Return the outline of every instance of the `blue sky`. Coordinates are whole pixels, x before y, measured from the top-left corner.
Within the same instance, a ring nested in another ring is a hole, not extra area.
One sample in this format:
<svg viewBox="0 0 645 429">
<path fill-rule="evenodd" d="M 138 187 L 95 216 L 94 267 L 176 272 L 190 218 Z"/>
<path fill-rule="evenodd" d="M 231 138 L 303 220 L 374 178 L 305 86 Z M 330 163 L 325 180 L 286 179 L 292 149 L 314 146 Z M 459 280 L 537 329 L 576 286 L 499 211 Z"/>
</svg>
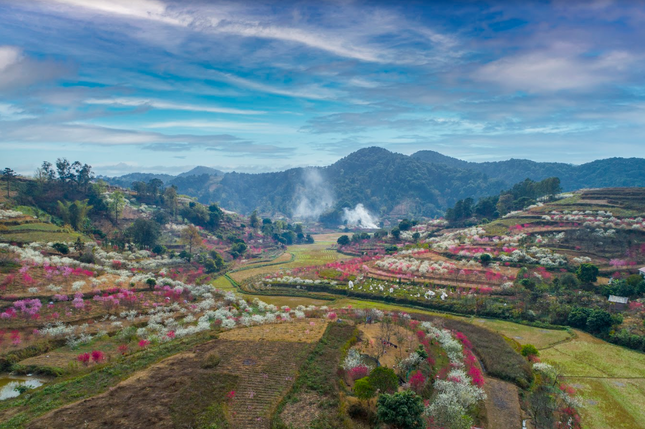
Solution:
<svg viewBox="0 0 645 429">
<path fill-rule="evenodd" d="M 615 156 L 645 156 L 645 2 L 637 1 L 476 2 L 244 1 L 80 0 L 0 0 L 0 167 L 10 166 L 21 173 L 31 173 L 43 161 L 63 157 L 91 164 L 99 174 L 117 175 L 135 171 L 151 171 L 175 174 L 200 164 L 235 171 L 260 172 L 309 165 L 326 165 L 358 149 L 375 145 L 406 154 L 428 149 L 475 162 L 516 158 L 577 163 Z"/>
</svg>

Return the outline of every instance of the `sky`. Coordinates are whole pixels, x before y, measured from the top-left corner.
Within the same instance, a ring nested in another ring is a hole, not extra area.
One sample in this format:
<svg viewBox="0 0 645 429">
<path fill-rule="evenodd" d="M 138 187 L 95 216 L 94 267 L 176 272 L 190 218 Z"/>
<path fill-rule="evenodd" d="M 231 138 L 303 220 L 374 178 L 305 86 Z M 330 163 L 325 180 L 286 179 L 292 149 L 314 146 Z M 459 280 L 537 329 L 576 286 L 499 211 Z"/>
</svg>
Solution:
<svg viewBox="0 0 645 429">
<path fill-rule="evenodd" d="M 32 174 L 41 163 L 63 157 L 92 165 L 96 173 L 110 176 L 137 172 L 180 173 L 200 164 L 228 171 L 267 172 L 300 166 L 327 165 L 363 147 L 379 146 L 404 155 L 427 149 L 470 161 L 489 161 L 517 158 L 578 164 L 608 157 L 645 157 L 645 1 L 419 1 L 345 1 L 65 0 L 0 0 L 0 168 L 10 167 L 22 174 Z"/>
</svg>

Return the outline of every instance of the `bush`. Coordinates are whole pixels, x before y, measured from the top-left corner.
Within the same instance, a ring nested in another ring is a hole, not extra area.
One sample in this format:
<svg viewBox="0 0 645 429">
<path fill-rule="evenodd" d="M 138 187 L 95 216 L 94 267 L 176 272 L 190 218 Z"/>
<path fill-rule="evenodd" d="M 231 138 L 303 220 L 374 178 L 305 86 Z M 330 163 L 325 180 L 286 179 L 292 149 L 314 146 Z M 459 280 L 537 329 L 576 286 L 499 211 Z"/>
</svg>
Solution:
<svg viewBox="0 0 645 429">
<path fill-rule="evenodd" d="M 384 367 L 378 367 L 372 371 L 368 377 L 370 383 L 373 387 L 375 389 L 382 393 L 393 392 L 397 390 L 399 384 L 397 375 L 392 369 Z"/>
<path fill-rule="evenodd" d="M 209 353 L 202 362 L 201 367 L 205 369 L 209 369 L 217 367 L 220 364 L 221 360 L 221 356 L 217 353 Z"/>
<path fill-rule="evenodd" d="M 69 252 L 69 247 L 64 243 L 56 243 L 51 246 L 55 249 L 55 250 L 63 254 L 68 254 Z"/>
<path fill-rule="evenodd" d="M 337 244 L 340 246 L 345 246 L 349 244 L 350 244 L 350 238 L 346 235 L 341 235 L 337 240 Z"/>
<path fill-rule="evenodd" d="M 163 255 L 167 252 L 167 248 L 165 246 L 157 244 L 152 248 L 152 252 L 158 255 Z"/>
<path fill-rule="evenodd" d="M 576 275 L 579 280 L 584 283 L 591 283 L 596 282 L 599 271 L 598 267 L 592 264 L 583 263 L 578 267 L 576 271 Z"/>
<path fill-rule="evenodd" d="M 356 381 L 354 385 L 354 392 L 357 398 L 363 400 L 367 400 L 371 398 L 375 395 L 376 391 L 374 387 L 370 382 L 368 377 L 364 377 Z"/>
<path fill-rule="evenodd" d="M 353 419 L 362 421 L 368 423 L 372 427 L 376 416 L 373 411 L 369 408 L 360 403 L 354 403 L 348 407 L 348 415 Z"/>
<path fill-rule="evenodd" d="M 567 323 L 571 326 L 576 328 L 585 329 L 587 326 L 587 321 L 591 311 L 590 309 L 582 307 L 573 307 L 570 312 L 567 319 Z"/>
<path fill-rule="evenodd" d="M 539 356 L 539 352 L 537 348 L 533 345 L 529 344 L 525 344 L 527 345 L 522 346 L 521 351 L 522 356 L 526 357 L 533 356 Z"/>
<path fill-rule="evenodd" d="M 377 413 L 378 419 L 382 422 L 390 425 L 394 428 L 401 429 L 406 429 L 423 428 L 422 414 L 424 410 L 422 398 L 409 390 L 392 394 L 383 394 L 379 396 L 377 404 Z"/>
<path fill-rule="evenodd" d="M 591 311 L 587 320 L 587 329 L 591 332 L 596 333 L 609 330 L 613 324 L 613 320 L 611 314 L 604 310 L 600 309 L 595 309 Z"/>
<path fill-rule="evenodd" d="M 84 252 L 79 258 L 79 262 L 84 263 L 90 264 L 94 264 L 96 262 L 95 259 L 94 254 L 91 252 Z"/>
</svg>

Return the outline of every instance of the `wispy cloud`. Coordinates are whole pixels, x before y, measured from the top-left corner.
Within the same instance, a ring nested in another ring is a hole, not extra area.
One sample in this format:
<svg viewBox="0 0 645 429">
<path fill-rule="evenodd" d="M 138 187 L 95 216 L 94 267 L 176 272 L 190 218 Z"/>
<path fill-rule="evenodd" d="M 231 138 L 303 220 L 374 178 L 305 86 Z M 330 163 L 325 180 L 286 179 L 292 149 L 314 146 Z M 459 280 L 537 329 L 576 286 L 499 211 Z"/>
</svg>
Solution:
<svg viewBox="0 0 645 429">
<path fill-rule="evenodd" d="M 622 51 L 615 51 L 593 57 L 586 57 L 577 52 L 568 50 L 561 53 L 558 49 L 506 57 L 485 65 L 475 72 L 474 78 L 482 81 L 495 83 L 503 87 L 515 90 L 534 92 L 568 90 L 581 90 L 593 88 L 602 85 L 612 85 L 620 75 L 629 71 L 629 66 L 636 61 L 635 55 Z"/>
<path fill-rule="evenodd" d="M 298 131 L 291 127 L 277 125 L 264 122 L 245 122 L 223 121 L 186 120 L 182 121 L 174 121 L 158 122 L 147 124 L 143 127 L 152 129 L 185 128 L 206 129 L 204 130 L 214 129 L 234 131 L 249 133 L 261 133 L 284 134 L 290 134 Z"/>
<path fill-rule="evenodd" d="M 120 98 L 99 99 L 93 98 L 85 100 L 86 104 L 110 105 L 120 107 L 147 107 L 166 110 L 178 110 L 198 112 L 216 113 L 220 113 L 240 115 L 256 115 L 265 114 L 265 111 L 251 110 L 213 106 L 208 106 L 192 104 L 178 103 L 160 100 L 139 98 L 128 98 L 118 97 Z"/>
</svg>

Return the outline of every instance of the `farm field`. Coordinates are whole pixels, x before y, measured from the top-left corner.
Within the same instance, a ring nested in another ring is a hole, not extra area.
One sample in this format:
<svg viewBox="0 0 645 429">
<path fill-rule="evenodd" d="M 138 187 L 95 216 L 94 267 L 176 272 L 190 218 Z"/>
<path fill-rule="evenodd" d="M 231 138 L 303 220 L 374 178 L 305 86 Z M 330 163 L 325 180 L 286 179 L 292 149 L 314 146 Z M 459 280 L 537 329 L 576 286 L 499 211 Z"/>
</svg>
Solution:
<svg viewBox="0 0 645 429">
<path fill-rule="evenodd" d="M 580 331 L 576 331 L 577 338 L 540 351 L 543 361 L 556 364 L 560 367 L 572 386 L 578 390 L 585 402 L 585 406 L 581 410 L 583 421 L 583 427 L 591 429 L 618 428 L 645 428 L 645 355 L 634 351 L 606 343 Z"/>
<path fill-rule="evenodd" d="M 322 234 L 320 235 L 314 235 L 315 243 L 289 246 L 284 254 L 272 262 L 272 265 L 247 269 L 231 272 L 230 275 L 235 281 L 240 282 L 256 276 L 302 267 L 327 264 L 333 262 L 351 259 L 351 257 L 341 254 L 333 250 L 327 249 L 330 245 L 335 244 L 337 238 L 341 234 Z M 293 260 L 290 259 L 293 254 Z"/>
</svg>

